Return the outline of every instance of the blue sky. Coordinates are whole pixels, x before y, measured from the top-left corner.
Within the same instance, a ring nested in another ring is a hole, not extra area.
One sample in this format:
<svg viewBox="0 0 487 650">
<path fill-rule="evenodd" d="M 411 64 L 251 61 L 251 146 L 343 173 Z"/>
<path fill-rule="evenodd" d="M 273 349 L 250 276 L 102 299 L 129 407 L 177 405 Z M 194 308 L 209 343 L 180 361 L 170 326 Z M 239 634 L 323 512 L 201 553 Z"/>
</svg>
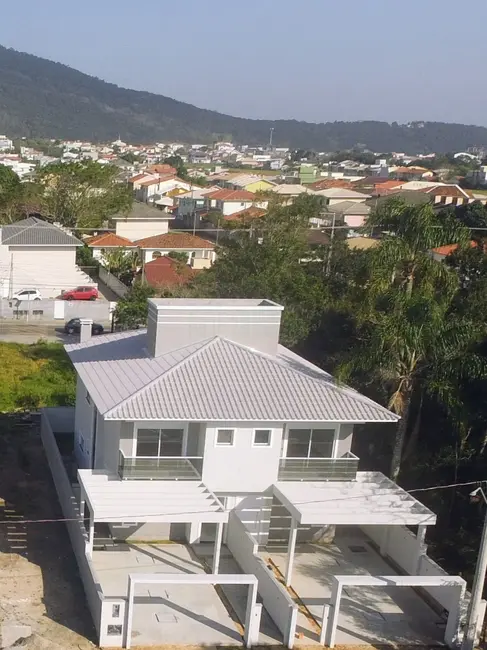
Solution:
<svg viewBox="0 0 487 650">
<path fill-rule="evenodd" d="M 240 116 L 258 118 L 293 118 L 310 121 L 373 119 L 404 122 L 417 119 L 464 122 L 487 125 L 487 89 L 485 85 L 487 0 L 409 0 L 405 3 L 398 0 L 237 0 L 169 0 L 81 0 L 25 0 L 1 4 L 0 44 L 65 63 L 84 72 L 127 87 L 152 91 L 201 106 Z"/>
</svg>

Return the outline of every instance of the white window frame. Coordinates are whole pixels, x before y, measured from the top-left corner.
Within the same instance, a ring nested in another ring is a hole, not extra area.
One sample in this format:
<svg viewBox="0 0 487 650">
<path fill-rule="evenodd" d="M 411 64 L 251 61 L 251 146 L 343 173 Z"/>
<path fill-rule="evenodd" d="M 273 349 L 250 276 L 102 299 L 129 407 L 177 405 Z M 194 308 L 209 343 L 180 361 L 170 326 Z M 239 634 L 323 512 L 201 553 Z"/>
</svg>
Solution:
<svg viewBox="0 0 487 650">
<path fill-rule="evenodd" d="M 257 427 L 253 429 L 252 440 L 252 447 L 259 448 L 268 448 L 272 447 L 273 439 L 273 429 L 264 427 Z M 255 439 L 257 431 L 269 431 L 269 442 L 266 444 L 256 443 Z"/>
<path fill-rule="evenodd" d="M 231 427 L 220 427 L 215 429 L 215 447 L 227 448 L 231 448 L 235 446 L 235 437 L 236 429 Z M 218 435 L 219 431 L 232 431 L 232 440 L 231 444 L 221 443 L 218 442 Z"/>
<path fill-rule="evenodd" d="M 283 433 L 283 441 L 281 453 L 281 458 L 288 458 L 287 454 L 289 434 L 289 429 L 301 429 L 305 430 L 314 429 L 333 429 L 335 430 L 332 448 L 332 458 L 337 458 L 341 423 L 331 422 L 330 423 L 322 422 L 304 423 L 300 422 L 298 423 L 286 423 Z"/>
<path fill-rule="evenodd" d="M 181 457 L 187 457 L 188 432 L 189 422 L 182 422 L 178 424 L 174 422 L 165 423 L 162 421 L 150 422 L 152 421 L 139 421 L 133 423 L 132 448 L 132 456 L 130 457 L 136 458 L 137 443 L 138 435 L 138 429 L 144 429 L 148 428 L 159 429 L 183 429 L 182 450 Z"/>
</svg>

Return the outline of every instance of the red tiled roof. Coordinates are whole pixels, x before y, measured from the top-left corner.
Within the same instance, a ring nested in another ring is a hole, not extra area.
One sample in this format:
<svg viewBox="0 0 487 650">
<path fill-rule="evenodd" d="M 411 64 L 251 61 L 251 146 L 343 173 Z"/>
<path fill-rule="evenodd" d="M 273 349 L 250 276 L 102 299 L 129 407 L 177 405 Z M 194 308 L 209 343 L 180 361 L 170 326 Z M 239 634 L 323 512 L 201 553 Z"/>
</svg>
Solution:
<svg viewBox="0 0 487 650">
<path fill-rule="evenodd" d="M 168 233 L 166 234 L 156 235 L 136 241 L 135 243 L 139 248 L 158 249 L 167 249 L 171 250 L 186 249 L 192 250 L 199 249 L 214 249 L 214 244 L 201 238 L 188 233 Z"/>
<path fill-rule="evenodd" d="M 458 244 L 449 244 L 451 245 L 446 245 L 442 246 L 432 249 L 432 252 L 446 257 L 447 256 L 458 249 Z M 473 241 L 470 242 L 470 247 L 473 248 L 477 246 L 477 243 Z"/>
<path fill-rule="evenodd" d="M 306 184 L 306 188 L 307 187 L 315 191 L 333 188 L 352 189 L 352 184 L 349 180 L 337 179 L 324 178 L 314 182 L 310 184 Z"/>
<path fill-rule="evenodd" d="M 206 197 L 212 200 L 231 201 L 251 201 L 255 199 L 255 194 L 244 190 L 233 190 L 221 189 L 206 195 Z"/>
<path fill-rule="evenodd" d="M 166 255 L 149 262 L 144 265 L 144 276 L 147 283 L 154 287 L 161 287 L 176 286 L 185 284 L 191 280 L 197 272 L 186 264 L 177 261 L 170 258 Z"/>
<path fill-rule="evenodd" d="M 252 206 L 251 207 L 241 210 L 230 215 L 224 215 L 224 221 L 243 221 L 250 220 L 263 217 L 266 213 L 266 210 Z"/>
<path fill-rule="evenodd" d="M 139 173 L 129 179 L 128 180 L 129 183 L 133 183 L 147 176 L 147 174 L 145 173 Z"/>
<path fill-rule="evenodd" d="M 445 186 L 437 185 L 439 186 L 425 188 L 421 191 L 425 192 L 423 193 L 432 194 L 435 196 L 441 196 L 459 198 L 472 198 L 472 194 L 468 191 L 463 189 L 456 185 L 443 185 Z"/>
<path fill-rule="evenodd" d="M 105 233 L 89 238 L 86 242 L 89 247 L 104 247 L 108 248 L 113 247 L 135 247 L 134 243 L 130 240 L 124 237 L 122 237 L 113 233 Z"/>
<path fill-rule="evenodd" d="M 152 173 L 167 174 L 176 174 L 176 169 L 170 165 L 168 164 L 155 164 L 148 167 L 148 171 Z"/>
</svg>

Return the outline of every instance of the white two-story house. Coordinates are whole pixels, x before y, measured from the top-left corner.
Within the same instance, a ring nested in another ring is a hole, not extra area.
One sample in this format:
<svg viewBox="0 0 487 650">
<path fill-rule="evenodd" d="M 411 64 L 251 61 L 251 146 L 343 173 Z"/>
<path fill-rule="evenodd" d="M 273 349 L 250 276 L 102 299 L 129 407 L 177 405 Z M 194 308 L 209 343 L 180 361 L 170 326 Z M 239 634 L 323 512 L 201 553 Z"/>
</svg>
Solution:
<svg viewBox="0 0 487 650">
<path fill-rule="evenodd" d="M 81 343 L 65 346 L 77 374 L 76 404 L 70 425 L 58 424 L 58 432 L 72 428 L 73 455 L 77 471 L 77 497 L 85 547 L 76 550 L 76 532 L 70 533 L 101 644 L 130 646 L 132 625 L 140 625 L 138 643 L 175 642 L 174 627 L 155 624 L 171 615 L 154 601 L 154 584 L 168 579 L 166 574 L 199 572 L 193 556 L 180 563 L 182 550 L 191 545 L 193 554 L 208 547 L 211 560 L 204 583 L 214 584 L 223 573 L 230 582 L 241 571 L 248 580 L 257 579 L 267 622 L 265 637 L 271 626 L 290 649 L 296 641 L 296 626 L 309 627 L 295 600 L 296 591 L 303 600 L 311 597 L 317 607 L 308 606 L 329 647 L 340 641 L 340 629 L 349 629 L 346 643 L 363 643 L 363 631 L 357 635 L 349 619 L 339 619 L 343 579 L 354 585 L 358 572 L 363 585 L 381 586 L 381 580 L 412 591 L 400 612 L 414 601 L 417 611 L 404 613 L 403 623 L 383 618 L 386 640 L 435 638 L 438 633 L 450 642 L 456 635 L 465 581 L 447 575 L 427 558 L 424 541 L 426 527 L 435 523 L 435 514 L 379 472 L 358 471 L 359 460 L 352 451 L 354 425 L 375 422 L 379 431 L 397 420 L 397 415 L 348 387 L 337 383 L 331 376 L 278 343 L 283 307 L 269 300 L 150 299 L 147 329 L 90 338 L 90 322 L 82 323 Z M 410 586 L 429 588 L 448 613 L 447 629 L 434 627 L 437 616 L 414 594 Z M 132 579 L 138 569 L 152 585 L 144 602 L 134 607 Z M 48 456 L 55 454 L 48 429 L 56 433 L 55 412 L 45 413 L 43 436 Z M 176 607 L 175 618 L 203 606 L 216 596 L 208 590 L 197 600 Z M 97 532 L 115 544 L 125 545 L 127 554 L 97 548 Z M 71 507 L 56 476 L 59 466 L 49 460 L 67 519 Z M 354 591 L 362 609 L 370 607 L 367 592 Z M 192 643 L 208 642 L 206 627 Z M 197 620 L 216 617 L 219 604 Z M 162 603 L 169 609 L 174 598 L 166 591 Z M 252 606 L 245 617 L 247 628 L 255 618 Z M 376 628 L 370 629 L 369 640 L 380 642 Z M 99 586 L 94 598 L 88 574 Z M 385 594 L 386 610 L 398 611 Z M 418 629 L 410 623 L 416 615 L 422 622 Z M 398 566 L 408 577 L 394 577 Z M 387 564 L 386 558 L 394 558 L 396 569 Z M 247 647 L 258 636 L 246 636 Z M 149 562 L 143 544 L 150 544 Z M 120 576 L 115 592 L 113 574 Z M 158 546 L 168 539 L 174 546 Z M 229 552 L 223 564 L 222 548 Z M 142 636 L 154 628 L 154 637 Z M 146 618 L 140 624 L 143 606 Z"/>
</svg>

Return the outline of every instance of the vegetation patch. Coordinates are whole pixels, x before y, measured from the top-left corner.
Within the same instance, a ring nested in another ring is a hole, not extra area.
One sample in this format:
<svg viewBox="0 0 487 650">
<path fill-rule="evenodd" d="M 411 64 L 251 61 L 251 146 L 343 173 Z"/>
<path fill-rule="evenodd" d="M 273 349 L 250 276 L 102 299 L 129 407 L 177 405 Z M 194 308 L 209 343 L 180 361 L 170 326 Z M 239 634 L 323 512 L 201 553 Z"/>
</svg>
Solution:
<svg viewBox="0 0 487 650">
<path fill-rule="evenodd" d="M 62 345 L 57 343 L 49 343 L 41 340 L 31 345 L 12 343 L 0 343 L 0 411 L 7 412 L 51 406 L 71 405 L 75 403 L 76 382 L 74 369 Z"/>
</svg>

